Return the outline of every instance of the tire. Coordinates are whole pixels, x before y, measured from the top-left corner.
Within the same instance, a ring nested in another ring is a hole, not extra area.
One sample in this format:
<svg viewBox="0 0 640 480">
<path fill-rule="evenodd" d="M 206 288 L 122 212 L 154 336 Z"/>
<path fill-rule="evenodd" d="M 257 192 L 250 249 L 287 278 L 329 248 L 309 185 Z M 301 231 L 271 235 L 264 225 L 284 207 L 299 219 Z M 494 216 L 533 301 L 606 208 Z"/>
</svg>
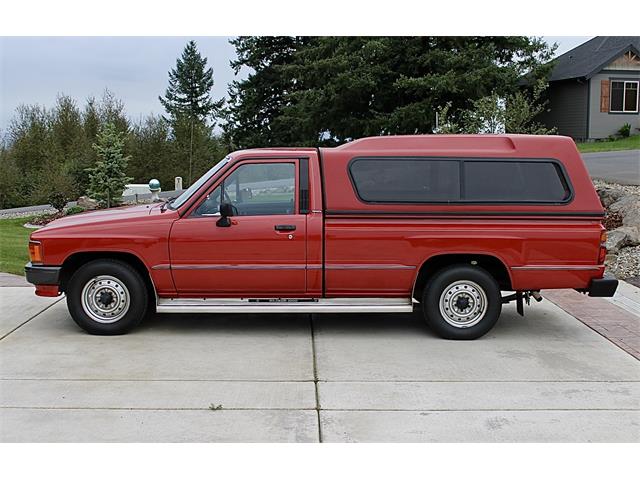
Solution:
<svg viewBox="0 0 640 480">
<path fill-rule="evenodd" d="M 118 260 L 104 259 L 92 261 L 81 267 L 74 273 L 69 282 L 66 290 L 68 310 L 76 324 L 90 334 L 101 335 L 118 335 L 126 333 L 138 325 L 146 315 L 149 299 L 149 293 L 142 277 L 136 270 L 126 263 Z"/>
<path fill-rule="evenodd" d="M 425 288 L 422 299 L 422 310 L 428 324 L 441 338 L 456 340 L 469 340 L 476 339 L 484 335 L 493 328 L 501 313 L 502 301 L 499 286 L 495 279 L 484 269 L 467 265 L 453 265 L 437 272 L 428 282 Z"/>
</svg>

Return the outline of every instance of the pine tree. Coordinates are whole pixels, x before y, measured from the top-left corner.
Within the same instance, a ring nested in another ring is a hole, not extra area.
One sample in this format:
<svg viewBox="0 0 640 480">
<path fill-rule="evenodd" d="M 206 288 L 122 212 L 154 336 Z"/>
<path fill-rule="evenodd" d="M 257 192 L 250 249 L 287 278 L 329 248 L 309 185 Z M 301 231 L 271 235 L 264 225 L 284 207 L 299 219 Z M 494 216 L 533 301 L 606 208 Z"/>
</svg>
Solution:
<svg viewBox="0 0 640 480">
<path fill-rule="evenodd" d="M 234 144 L 241 147 L 271 145 L 337 145 L 355 138 L 378 135 L 431 133 L 435 126 L 435 113 L 449 103 L 452 121 L 458 121 L 460 112 L 472 107 L 474 101 L 495 93 L 503 97 L 515 94 L 519 88 L 519 79 L 526 73 L 541 79 L 553 50 L 539 38 L 522 36 L 494 37 L 261 37 L 241 37 L 233 41 L 239 59 L 231 65 L 237 70 L 247 67 L 253 71 L 248 77 L 231 85 L 225 132 Z"/>
<path fill-rule="evenodd" d="M 204 126 L 211 131 L 212 125 L 208 122 L 222 106 L 224 100 L 214 101 L 211 97 L 211 90 L 214 84 L 212 68 L 207 68 L 207 57 L 203 58 L 197 48 L 196 42 L 192 40 L 184 48 L 181 58 L 177 59 L 176 66 L 169 73 L 169 84 L 164 97 L 158 97 L 161 103 L 169 115 L 172 126 L 188 122 L 189 128 L 189 172 L 188 183 L 191 184 L 193 172 L 194 131 L 199 130 Z"/>
<path fill-rule="evenodd" d="M 99 132 L 97 136 L 97 142 L 93 145 L 98 157 L 95 167 L 88 169 L 89 177 L 89 186 L 88 191 L 90 196 L 103 203 L 109 208 L 118 203 L 125 187 L 132 179 L 125 174 L 130 157 L 123 155 L 124 139 L 124 133 L 118 132 L 114 123 L 107 123 Z"/>
</svg>

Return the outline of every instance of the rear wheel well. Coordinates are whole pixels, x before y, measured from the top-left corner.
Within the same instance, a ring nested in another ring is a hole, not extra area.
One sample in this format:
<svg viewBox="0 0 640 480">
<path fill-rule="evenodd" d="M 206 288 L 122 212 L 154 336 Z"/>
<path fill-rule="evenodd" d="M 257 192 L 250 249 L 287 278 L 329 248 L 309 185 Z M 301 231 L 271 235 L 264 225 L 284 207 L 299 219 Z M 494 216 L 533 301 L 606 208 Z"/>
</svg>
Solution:
<svg viewBox="0 0 640 480">
<path fill-rule="evenodd" d="M 475 266 L 481 267 L 494 277 L 498 284 L 501 290 L 512 291 L 510 275 L 507 268 L 501 260 L 494 256 L 481 254 L 445 254 L 431 257 L 422 264 L 419 270 L 413 290 L 413 298 L 419 301 L 421 300 L 423 291 L 430 277 L 442 269 L 455 264 L 469 264 Z"/>
<path fill-rule="evenodd" d="M 140 258 L 133 254 L 124 252 L 79 252 L 71 255 L 63 262 L 60 279 L 60 291 L 64 292 L 69 281 L 73 275 L 80 267 L 89 262 L 94 260 L 109 259 L 118 260 L 128 264 L 140 274 L 144 281 L 149 294 L 150 304 L 155 307 L 155 301 L 156 295 L 154 286 L 147 268 Z"/>
</svg>

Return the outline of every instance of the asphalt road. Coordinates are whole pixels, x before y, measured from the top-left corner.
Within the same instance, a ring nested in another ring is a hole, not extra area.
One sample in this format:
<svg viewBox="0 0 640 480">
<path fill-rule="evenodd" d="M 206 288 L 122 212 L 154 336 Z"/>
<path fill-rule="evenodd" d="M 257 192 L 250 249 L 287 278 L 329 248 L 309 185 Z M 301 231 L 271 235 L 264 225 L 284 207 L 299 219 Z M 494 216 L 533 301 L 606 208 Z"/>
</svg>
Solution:
<svg viewBox="0 0 640 480">
<path fill-rule="evenodd" d="M 640 185 L 640 150 L 629 150 L 625 151 L 603 152 L 581 154 L 592 178 L 595 178 L 626 185 Z"/>
</svg>

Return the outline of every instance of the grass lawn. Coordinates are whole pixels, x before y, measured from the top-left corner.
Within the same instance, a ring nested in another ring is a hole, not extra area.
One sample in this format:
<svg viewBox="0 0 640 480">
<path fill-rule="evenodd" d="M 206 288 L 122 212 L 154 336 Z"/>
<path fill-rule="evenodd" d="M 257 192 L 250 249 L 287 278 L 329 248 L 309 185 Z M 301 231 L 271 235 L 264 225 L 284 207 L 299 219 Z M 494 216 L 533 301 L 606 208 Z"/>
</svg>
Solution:
<svg viewBox="0 0 640 480">
<path fill-rule="evenodd" d="M 577 143 L 578 150 L 583 153 L 596 152 L 601 152 L 621 150 L 627 150 L 640 149 L 640 135 L 636 135 L 626 138 L 619 139 L 612 141 L 593 142 Z"/>
<path fill-rule="evenodd" d="M 22 225 L 28 222 L 30 217 L 23 217 L 19 218 L 0 219 L 0 271 L 20 275 L 24 275 L 24 265 L 29 261 L 28 248 L 28 238 L 33 229 L 24 228 Z"/>
</svg>

